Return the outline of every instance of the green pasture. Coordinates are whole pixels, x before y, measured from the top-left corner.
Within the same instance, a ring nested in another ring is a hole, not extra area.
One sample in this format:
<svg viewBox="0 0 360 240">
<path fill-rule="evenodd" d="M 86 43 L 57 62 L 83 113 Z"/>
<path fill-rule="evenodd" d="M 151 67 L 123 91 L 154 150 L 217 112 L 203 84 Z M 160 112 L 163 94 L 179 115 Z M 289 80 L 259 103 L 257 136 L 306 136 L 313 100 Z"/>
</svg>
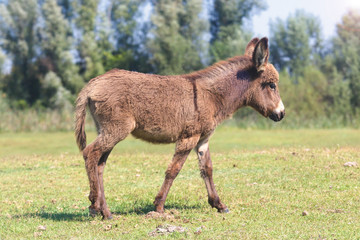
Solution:
<svg viewBox="0 0 360 240">
<path fill-rule="evenodd" d="M 196 155 L 192 152 L 170 191 L 165 207 L 168 212 L 161 217 L 150 213 L 153 209 L 152 202 L 163 181 L 165 171 L 173 153 L 174 145 L 152 145 L 130 137 L 119 144 L 110 156 L 105 171 L 105 192 L 108 204 L 115 217 L 109 221 L 102 221 L 101 217 L 91 218 L 88 214 L 88 182 L 82 157 L 77 149 L 72 132 L 42 133 L 0 133 L 0 239 L 186 239 L 360 239 L 360 171 L 357 166 L 349 167 L 343 165 L 348 162 L 360 162 L 360 130 L 347 129 L 331 130 L 245 130 L 223 126 L 218 129 L 212 138 L 210 146 L 214 170 L 214 180 L 221 199 L 231 209 L 229 214 L 219 214 L 208 205 L 206 190 L 198 170 Z M 160 233 L 159 226 L 163 229 L 178 228 L 172 233 Z M 96 136 L 91 132 L 87 134 L 90 140 Z"/>
</svg>

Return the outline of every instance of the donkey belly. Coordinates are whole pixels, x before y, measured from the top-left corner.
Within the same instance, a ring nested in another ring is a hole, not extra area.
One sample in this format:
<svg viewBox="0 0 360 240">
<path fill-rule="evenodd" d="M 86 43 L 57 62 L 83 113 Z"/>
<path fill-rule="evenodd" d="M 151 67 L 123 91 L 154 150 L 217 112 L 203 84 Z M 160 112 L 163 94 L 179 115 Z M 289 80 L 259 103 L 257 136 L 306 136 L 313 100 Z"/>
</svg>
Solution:
<svg viewBox="0 0 360 240">
<path fill-rule="evenodd" d="M 169 133 L 159 127 L 153 127 L 155 128 L 147 129 L 140 129 L 138 128 L 134 130 L 131 134 L 135 137 L 149 142 L 156 143 L 174 143 L 178 139 L 178 135 Z"/>
<path fill-rule="evenodd" d="M 187 133 L 189 128 L 193 128 L 196 123 L 196 116 L 194 113 L 193 100 L 184 94 L 185 95 L 178 95 L 172 94 L 172 97 L 168 96 L 162 96 L 157 98 L 158 94 L 153 94 L 152 96 L 140 101 L 134 99 L 132 109 L 133 115 L 136 123 L 135 128 L 131 134 L 135 137 L 153 143 L 174 143 L 185 134 L 186 135 L 192 135 Z"/>
<path fill-rule="evenodd" d="M 185 117 L 175 113 L 163 112 L 165 114 L 145 114 L 140 117 L 135 117 L 136 126 L 132 133 L 134 137 L 153 143 L 174 143 L 180 138 L 187 136 L 193 135 L 193 131 L 196 124 L 195 119 L 192 117 L 187 116 Z"/>
</svg>

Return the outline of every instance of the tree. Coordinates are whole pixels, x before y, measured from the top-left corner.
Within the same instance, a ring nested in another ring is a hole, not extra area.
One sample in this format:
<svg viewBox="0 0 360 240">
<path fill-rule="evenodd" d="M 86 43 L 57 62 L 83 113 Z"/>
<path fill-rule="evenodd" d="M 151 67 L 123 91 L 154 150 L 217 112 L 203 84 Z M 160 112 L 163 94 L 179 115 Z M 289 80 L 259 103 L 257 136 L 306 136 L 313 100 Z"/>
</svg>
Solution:
<svg viewBox="0 0 360 240">
<path fill-rule="evenodd" d="M 2 50 L 1 48 L 0 51 L 0 91 L 3 87 L 2 86 L 3 82 L 4 70 L 4 64 L 6 60 L 6 56 Z"/>
<path fill-rule="evenodd" d="M 110 52 L 115 49 L 114 48 L 114 47 L 110 40 L 114 33 L 113 29 L 111 27 L 111 18 L 108 13 L 107 15 L 108 10 L 104 11 L 98 12 L 97 18 L 99 22 L 95 25 L 95 29 L 97 40 L 97 44 L 100 50 L 104 52 L 102 54 L 103 58 L 102 60 L 106 59 L 105 58 L 104 56 L 105 52 Z M 105 68 L 105 64 L 106 65 L 103 60 L 103 64 Z"/>
<path fill-rule="evenodd" d="M 97 37 L 95 31 L 97 11 L 99 0 L 82 0 L 75 3 L 75 8 L 77 13 L 76 24 L 80 33 L 80 38 L 78 48 L 80 60 L 79 64 L 80 66 L 80 70 L 83 76 L 85 81 L 104 73 L 105 71 L 102 60 L 103 56 L 104 49 L 100 48 L 98 44 Z"/>
<path fill-rule="evenodd" d="M 59 89 L 53 93 L 63 99 L 67 99 L 58 95 L 61 93 L 66 93 L 65 89 L 69 91 L 73 94 L 77 93 L 83 85 L 83 82 L 78 73 L 79 71 L 78 67 L 74 64 L 73 56 L 71 52 L 73 40 L 71 37 L 69 23 L 64 17 L 61 11 L 61 7 L 57 4 L 56 0 L 46 0 L 42 7 L 42 12 L 44 20 L 44 25 L 42 29 L 40 29 L 42 56 L 40 60 L 40 65 L 42 68 L 42 72 L 45 76 L 42 81 L 44 90 L 47 94 L 44 95 L 48 97 L 48 93 L 52 91 L 48 91 L 48 88 Z M 52 102 L 60 102 L 56 100 Z"/>
<path fill-rule="evenodd" d="M 77 15 L 76 22 L 77 25 L 83 33 L 92 32 L 95 30 L 95 22 L 97 13 L 97 9 L 99 1 L 100 0 L 76 0 L 74 3 L 76 15 Z"/>
<path fill-rule="evenodd" d="M 214 0 L 213 9 L 209 12 L 211 13 L 210 20 L 210 28 L 211 40 L 210 38 L 211 45 L 210 50 L 211 62 L 215 62 L 221 60 L 237 55 L 242 55 L 248 42 L 252 37 L 252 33 L 243 24 L 250 19 L 256 12 L 266 9 L 266 3 L 262 0 Z"/>
<path fill-rule="evenodd" d="M 1 46 L 7 56 L 11 57 L 12 63 L 11 72 L 4 80 L 4 90 L 10 99 L 16 100 L 23 106 L 28 103 L 33 104 L 39 95 L 39 82 L 35 75 L 36 69 L 33 61 L 36 56 L 35 44 L 36 40 L 36 36 L 35 27 L 38 15 L 36 0 L 13 0 L 5 4 L 0 4 L 0 18 Z"/>
<path fill-rule="evenodd" d="M 148 72 L 151 71 L 148 61 L 149 56 L 146 47 L 146 43 L 148 31 L 148 24 L 141 24 L 141 19 L 143 18 L 144 6 L 149 2 L 145 0 L 111 0 L 110 14 L 110 18 L 113 32 L 112 37 L 115 43 L 115 50 L 105 52 L 105 66 L 107 70 L 115 67 L 125 69 L 144 72 Z"/>
<path fill-rule="evenodd" d="M 151 55 L 150 60 L 154 67 L 156 72 L 162 74 L 177 74 L 184 73 L 199 69 L 203 66 L 201 61 L 202 47 L 204 43 L 204 34 L 208 28 L 205 20 L 199 17 L 201 10 L 202 0 L 177 0 L 173 1 L 169 0 L 156 0 L 154 7 L 154 12 L 151 18 L 153 28 L 151 32 L 153 37 L 149 41 L 148 48 Z"/>
<path fill-rule="evenodd" d="M 214 4 L 211 13 L 210 21 L 211 25 L 210 29 L 211 35 L 211 42 L 213 42 L 219 38 L 222 31 L 226 32 L 231 33 L 230 29 L 234 30 L 234 29 L 238 28 L 243 25 L 245 21 L 250 19 L 254 14 L 262 10 L 266 10 L 266 3 L 262 0 L 214 0 Z"/>
<path fill-rule="evenodd" d="M 317 64 L 322 51 L 321 27 L 320 22 L 316 17 L 301 10 L 297 10 L 294 15 L 290 15 L 285 21 L 278 19 L 274 22 L 270 22 L 270 37 L 271 43 L 270 47 L 271 55 L 270 54 L 271 62 L 279 69 L 285 69 L 289 71 L 290 75 L 297 77 L 302 75 L 306 67 L 313 64 Z"/>
<path fill-rule="evenodd" d="M 137 22 L 136 18 L 138 13 L 138 10 L 143 0 L 111 0 L 112 7 L 111 8 L 111 19 L 113 26 L 115 30 L 114 35 L 116 43 L 116 49 L 131 49 L 134 45 L 136 41 L 134 37 L 134 32 L 137 26 Z"/>
<path fill-rule="evenodd" d="M 74 15 L 74 7 L 73 0 L 57 0 L 58 5 L 61 7 L 62 11 L 62 13 L 65 19 L 69 20 L 69 21 L 73 19 Z M 44 1 L 46 0 L 42 0 L 40 1 Z"/>
<path fill-rule="evenodd" d="M 345 81 L 349 81 L 349 85 L 351 93 L 350 101 L 352 106 L 355 111 L 359 111 L 360 105 L 360 11 L 351 10 L 342 17 L 342 22 L 337 25 L 337 36 L 333 41 L 333 49 L 335 54 L 336 64 L 338 71 L 342 73 Z"/>
<path fill-rule="evenodd" d="M 323 100 L 325 104 L 326 115 L 333 121 L 341 121 L 344 125 L 348 124 L 351 119 L 352 115 L 350 99 L 351 93 L 349 86 L 349 81 L 344 79 L 343 74 L 338 71 L 335 63 L 336 61 L 333 53 L 333 49 L 331 47 L 330 50 L 323 59 L 320 68 L 322 72 L 325 76 L 327 81 L 325 85 L 326 89 L 325 95 L 323 96 Z"/>
<path fill-rule="evenodd" d="M 219 34 L 216 40 L 211 44 L 210 50 L 211 62 L 215 62 L 229 58 L 238 55 L 243 55 L 247 44 L 252 37 L 252 33 L 242 29 L 244 28 L 240 27 L 232 29 L 230 28 L 224 28 Z"/>
</svg>

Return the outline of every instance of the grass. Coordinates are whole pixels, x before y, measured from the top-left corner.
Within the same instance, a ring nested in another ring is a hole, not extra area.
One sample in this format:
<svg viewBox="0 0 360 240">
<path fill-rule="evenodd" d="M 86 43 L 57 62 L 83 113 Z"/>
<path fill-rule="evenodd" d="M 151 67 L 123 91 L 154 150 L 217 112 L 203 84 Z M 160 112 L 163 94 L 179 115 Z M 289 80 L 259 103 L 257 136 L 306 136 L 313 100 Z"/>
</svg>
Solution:
<svg viewBox="0 0 360 240">
<path fill-rule="evenodd" d="M 132 138 L 127 139 L 118 145 L 110 157 L 105 172 L 105 190 L 109 207 L 114 214 L 114 220 L 102 222 L 100 217 L 92 218 L 88 215 L 88 182 L 82 158 L 77 149 L 72 132 L 48 133 L 0 133 L 0 214 L 0 239 L 146 239 L 150 238 L 157 239 L 360 239 L 360 206 L 359 187 L 360 172 L 358 167 L 344 167 L 345 162 L 360 162 L 360 130 L 345 129 L 339 130 L 241 130 L 229 127 L 221 127 L 211 139 L 212 158 L 214 165 L 214 179 L 220 197 L 230 210 L 230 214 L 219 214 L 208 205 L 205 186 L 199 175 L 196 156 L 192 153 L 171 189 L 165 206 L 169 213 L 167 219 L 148 217 L 147 213 L 153 210 L 152 202 L 163 181 L 164 173 L 172 155 L 174 145 L 151 145 Z M 152 237 L 148 235 L 159 226 L 166 224 L 182 227 L 184 231 Z M 95 133 L 89 133 L 89 139 L 94 138 Z M 306 216 L 301 215 L 306 210 Z"/>
</svg>

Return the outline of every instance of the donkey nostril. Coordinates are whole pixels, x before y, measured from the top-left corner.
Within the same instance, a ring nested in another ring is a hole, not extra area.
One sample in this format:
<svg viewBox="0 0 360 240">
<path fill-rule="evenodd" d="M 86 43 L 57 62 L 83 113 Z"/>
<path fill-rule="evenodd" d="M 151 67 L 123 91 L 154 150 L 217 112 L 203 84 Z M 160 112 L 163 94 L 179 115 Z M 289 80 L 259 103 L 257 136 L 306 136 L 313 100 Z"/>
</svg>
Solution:
<svg viewBox="0 0 360 240">
<path fill-rule="evenodd" d="M 280 121 L 284 118 L 285 114 L 285 111 L 280 111 L 282 112 L 274 112 L 271 114 L 270 114 L 269 118 L 276 122 Z"/>
</svg>

